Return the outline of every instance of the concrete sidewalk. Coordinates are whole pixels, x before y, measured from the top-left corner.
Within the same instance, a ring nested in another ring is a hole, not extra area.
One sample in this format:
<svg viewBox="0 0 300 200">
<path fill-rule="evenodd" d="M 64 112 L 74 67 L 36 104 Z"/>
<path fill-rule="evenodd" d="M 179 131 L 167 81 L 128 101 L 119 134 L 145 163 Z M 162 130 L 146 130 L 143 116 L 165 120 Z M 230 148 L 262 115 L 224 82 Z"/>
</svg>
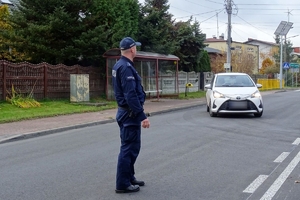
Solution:
<svg viewBox="0 0 300 200">
<path fill-rule="evenodd" d="M 67 130 L 85 127 L 99 124 L 110 123 L 115 121 L 116 109 L 111 109 L 98 112 L 85 113 L 77 114 L 66 115 L 36 119 L 0 124 L 0 143 L 3 143 L 23 139 L 44 135 L 55 133 Z M 187 108 L 202 105 L 205 103 L 205 97 L 200 99 L 191 99 L 187 100 L 171 99 L 155 99 L 147 100 L 144 107 L 145 111 L 151 113 L 151 115 Z"/>
</svg>

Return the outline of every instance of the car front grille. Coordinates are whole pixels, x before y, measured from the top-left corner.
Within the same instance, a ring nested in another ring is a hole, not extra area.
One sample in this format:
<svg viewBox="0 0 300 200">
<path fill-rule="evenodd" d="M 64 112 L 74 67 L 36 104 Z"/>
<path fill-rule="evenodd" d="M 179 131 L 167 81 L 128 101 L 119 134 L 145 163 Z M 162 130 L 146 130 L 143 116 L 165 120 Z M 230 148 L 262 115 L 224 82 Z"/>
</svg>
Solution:
<svg viewBox="0 0 300 200">
<path fill-rule="evenodd" d="M 229 100 L 225 102 L 224 102 L 220 108 L 219 110 L 257 110 L 257 109 L 253 102 L 247 100 L 243 101 L 235 101 Z"/>
</svg>

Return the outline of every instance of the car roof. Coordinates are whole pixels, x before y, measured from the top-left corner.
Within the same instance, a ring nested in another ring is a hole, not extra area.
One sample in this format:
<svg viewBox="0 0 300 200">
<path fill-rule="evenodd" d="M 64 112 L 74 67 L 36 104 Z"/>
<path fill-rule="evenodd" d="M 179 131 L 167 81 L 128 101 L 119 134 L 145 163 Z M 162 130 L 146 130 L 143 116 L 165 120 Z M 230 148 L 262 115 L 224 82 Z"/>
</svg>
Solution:
<svg viewBox="0 0 300 200">
<path fill-rule="evenodd" d="M 219 75 L 217 76 L 222 75 L 249 75 L 245 73 L 233 72 L 229 72 L 227 73 L 218 73 L 214 75 Z"/>
</svg>

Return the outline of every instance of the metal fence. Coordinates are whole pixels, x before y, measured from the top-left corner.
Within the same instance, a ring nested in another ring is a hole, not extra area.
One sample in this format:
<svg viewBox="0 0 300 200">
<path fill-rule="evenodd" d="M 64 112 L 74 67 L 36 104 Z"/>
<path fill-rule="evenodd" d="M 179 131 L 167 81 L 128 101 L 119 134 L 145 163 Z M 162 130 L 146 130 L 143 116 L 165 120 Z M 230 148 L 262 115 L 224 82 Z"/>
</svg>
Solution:
<svg viewBox="0 0 300 200">
<path fill-rule="evenodd" d="M 71 66 L 67 66 L 62 64 L 56 65 L 51 65 L 47 63 L 31 64 L 27 62 L 19 63 L 12 63 L 4 60 L 0 60 L 0 100 L 5 100 L 6 96 L 11 95 L 12 89 L 12 85 L 18 94 L 22 94 L 26 96 L 32 93 L 35 99 L 44 99 L 46 98 L 53 99 L 70 98 L 70 74 L 89 74 L 89 88 L 91 97 L 96 97 L 105 94 L 105 77 L 102 75 L 106 73 L 99 67 L 84 67 L 77 65 Z"/>
</svg>

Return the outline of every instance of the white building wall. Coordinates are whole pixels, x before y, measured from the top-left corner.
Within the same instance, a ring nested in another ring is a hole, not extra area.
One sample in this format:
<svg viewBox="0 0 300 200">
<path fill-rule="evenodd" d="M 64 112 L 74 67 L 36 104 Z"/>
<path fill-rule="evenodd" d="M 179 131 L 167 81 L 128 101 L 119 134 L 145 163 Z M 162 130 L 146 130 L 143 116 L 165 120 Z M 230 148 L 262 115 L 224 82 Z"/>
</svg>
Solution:
<svg viewBox="0 0 300 200">
<path fill-rule="evenodd" d="M 260 55 L 261 53 L 265 54 L 269 54 L 271 51 L 273 47 L 272 45 L 267 44 L 256 41 L 252 41 L 247 44 L 249 44 L 258 45 L 259 49 L 259 69 L 261 69 L 263 60 L 261 56 Z M 273 57 L 270 57 L 271 60 L 274 60 Z"/>
</svg>

